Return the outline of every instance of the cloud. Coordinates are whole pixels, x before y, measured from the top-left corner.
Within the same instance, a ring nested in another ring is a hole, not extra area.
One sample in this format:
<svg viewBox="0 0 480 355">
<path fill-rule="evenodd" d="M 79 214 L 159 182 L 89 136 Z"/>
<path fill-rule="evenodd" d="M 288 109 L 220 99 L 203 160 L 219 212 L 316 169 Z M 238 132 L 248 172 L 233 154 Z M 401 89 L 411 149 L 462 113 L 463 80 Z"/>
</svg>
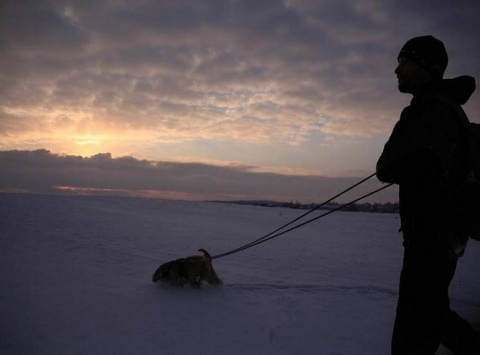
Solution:
<svg viewBox="0 0 480 355">
<path fill-rule="evenodd" d="M 20 107 L 30 114 L 24 120 L 40 115 L 42 121 L 51 122 L 53 115 L 63 115 L 80 122 L 88 120 L 93 124 L 90 130 L 107 128 L 135 130 L 147 127 L 166 130 L 167 134 L 190 137 L 189 127 L 195 126 L 195 135 L 202 137 L 220 137 L 231 131 L 236 133 L 235 139 L 254 140 L 289 139 L 292 131 L 290 122 L 298 116 L 304 124 L 295 125 L 295 130 L 308 134 L 323 114 L 332 116 L 348 103 L 337 99 L 347 95 L 342 71 L 348 71 L 355 56 L 355 48 L 348 49 L 327 30 L 312 23 L 307 15 L 294 6 L 286 6 L 280 1 L 205 2 L 143 2 L 128 4 L 114 1 L 100 4 L 71 2 L 39 2 L 24 13 L 22 5 L 6 5 L 10 13 L 4 36 L 10 65 L 4 69 L 11 86 L 2 106 L 10 109 Z M 328 15 L 339 15 L 330 5 Z M 274 134 L 267 136 L 262 131 L 273 129 Z M 264 119 L 266 108 L 270 109 L 268 120 Z M 311 94 L 300 99 L 300 94 L 307 91 Z M 220 130 L 210 130 L 210 126 L 221 126 Z"/>
<path fill-rule="evenodd" d="M 0 151 L 0 191 L 7 192 L 54 193 L 107 194 L 126 195 L 146 197 L 174 198 L 210 200 L 263 199 L 285 201 L 322 202 L 357 182 L 361 178 L 332 178 L 310 175 L 303 176 L 256 172 L 256 167 L 239 165 L 222 166 L 194 163 L 155 162 L 127 157 L 114 158 L 108 153 L 94 155 L 88 158 L 70 155 L 56 155 L 44 149 L 34 151 Z M 357 197 L 381 186 L 378 181 L 372 180 L 357 190 Z M 380 201 L 396 201 L 396 193 L 392 188 L 389 192 L 380 194 L 369 200 Z M 354 199 L 352 195 L 343 199 Z"/>
</svg>

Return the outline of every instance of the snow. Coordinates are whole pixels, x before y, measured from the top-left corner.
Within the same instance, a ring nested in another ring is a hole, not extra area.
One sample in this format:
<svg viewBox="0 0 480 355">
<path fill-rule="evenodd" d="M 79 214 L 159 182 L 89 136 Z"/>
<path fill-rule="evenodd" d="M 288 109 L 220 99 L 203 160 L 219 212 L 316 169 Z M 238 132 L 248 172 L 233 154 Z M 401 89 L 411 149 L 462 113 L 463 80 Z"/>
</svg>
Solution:
<svg viewBox="0 0 480 355">
<path fill-rule="evenodd" d="M 243 245 L 273 230 L 298 216 L 305 211 L 205 202 L 169 201 L 113 197 L 84 197 L 8 194 L 0 194 L 0 354 L 211 354 L 319 354 L 323 355 L 372 354 L 389 354 L 391 330 L 393 325 L 402 252 L 398 214 L 338 212 L 263 244 L 230 256 L 214 260 L 215 269 L 226 285 L 220 288 L 182 289 L 150 282 L 153 272 L 162 262 L 198 253 L 197 249 L 204 248 L 217 255 Z M 452 307 L 478 328 L 480 324 L 480 270 L 479 264 L 480 243 L 471 240 L 466 254 L 461 260 L 451 288 Z M 442 347 L 437 354 L 450 354 Z"/>
</svg>

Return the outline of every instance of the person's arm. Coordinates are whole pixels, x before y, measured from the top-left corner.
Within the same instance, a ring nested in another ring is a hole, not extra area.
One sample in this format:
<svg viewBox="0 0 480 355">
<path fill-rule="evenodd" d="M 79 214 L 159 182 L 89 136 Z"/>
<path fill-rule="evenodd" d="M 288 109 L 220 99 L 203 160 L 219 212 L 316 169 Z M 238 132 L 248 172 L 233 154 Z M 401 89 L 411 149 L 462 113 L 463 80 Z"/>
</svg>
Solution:
<svg viewBox="0 0 480 355">
<path fill-rule="evenodd" d="M 450 110 L 447 106 L 430 101 L 426 107 L 408 107 L 403 111 L 400 119 L 397 123 L 377 163 L 377 176 L 380 181 L 399 184 L 406 182 L 414 183 L 437 177 L 440 171 L 444 170 L 454 146 L 458 132 L 458 126 Z"/>
</svg>

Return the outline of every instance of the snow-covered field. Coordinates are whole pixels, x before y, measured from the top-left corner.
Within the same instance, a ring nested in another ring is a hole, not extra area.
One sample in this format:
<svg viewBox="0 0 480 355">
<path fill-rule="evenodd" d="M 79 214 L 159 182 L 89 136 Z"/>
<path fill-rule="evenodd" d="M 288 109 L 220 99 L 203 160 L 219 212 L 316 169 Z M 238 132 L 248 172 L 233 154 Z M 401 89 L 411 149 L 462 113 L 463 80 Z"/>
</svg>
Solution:
<svg viewBox="0 0 480 355">
<path fill-rule="evenodd" d="M 197 253 L 197 248 L 205 248 L 215 255 L 233 249 L 268 233 L 305 211 L 201 202 L 168 201 L 111 197 L 82 197 L 0 194 L 0 354 L 193 354 L 277 354 L 364 355 L 389 354 L 391 329 L 393 324 L 402 251 L 398 215 L 338 212 L 264 244 L 214 261 L 215 269 L 226 285 L 217 289 L 180 289 L 152 283 L 151 277 L 156 268 L 165 261 Z M 480 322 L 480 243 L 471 241 L 466 255 L 461 261 L 451 289 L 453 307 L 478 327 Z M 449 354 L 444 348 L 438 354 Z"/>
</svg>

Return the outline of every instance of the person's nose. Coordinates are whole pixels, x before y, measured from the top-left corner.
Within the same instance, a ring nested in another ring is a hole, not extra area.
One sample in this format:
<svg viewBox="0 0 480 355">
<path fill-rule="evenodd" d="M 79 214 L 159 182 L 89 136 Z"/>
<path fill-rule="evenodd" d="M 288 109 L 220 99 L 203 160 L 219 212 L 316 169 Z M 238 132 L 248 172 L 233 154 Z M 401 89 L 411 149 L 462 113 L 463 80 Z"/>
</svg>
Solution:
<svg viewBox="0 0 480 355">
<path fill-rule="evenodd" d="M 395 69 L 394 72 L 397 76 L 400 72 L 401 68 L 400 69 L 401 65 L 402 64 L 398 64 Z"/>
</svg>

